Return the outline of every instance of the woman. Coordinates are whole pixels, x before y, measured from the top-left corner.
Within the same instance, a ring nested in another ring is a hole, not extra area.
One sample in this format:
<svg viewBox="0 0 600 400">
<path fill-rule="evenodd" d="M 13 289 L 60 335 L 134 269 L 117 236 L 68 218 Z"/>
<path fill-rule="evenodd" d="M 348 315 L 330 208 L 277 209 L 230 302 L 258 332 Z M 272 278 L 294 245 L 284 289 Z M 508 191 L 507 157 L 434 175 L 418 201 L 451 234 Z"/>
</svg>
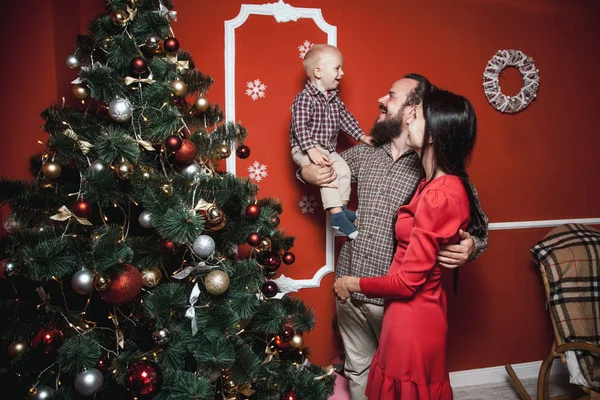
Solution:
<svg viewBox="0 0 600 400">
<path fill-rule="evenodd" d="M 445 91 L 439 90 L 429 94 L 407 117 L 408 131 L 407 144 L 419 154 L 426 176 L 420 183 L 414 196 L 409 204 L 399 208 L 395 231 L 398 244 L 394 258 L 387 275 L 373 278 L 340 277 L 333 286 L 340 301 L 345 301 L 353 292 L 360 292 L 368 297 L 385 298 L 385 309 L 379 346 L 371 365 L 366 393 L 369 399 L 393 400 L 432 399 L 452 400 L 452 392 L 445 363 L 447 325 L 445 292 L 441 284 L 441 271 L 436 259 L 440 246 L 458 242 L 458 230 L 467 228 L 471 214 L 477 215 L 473 193 L 465 170 L 474 146 L 476 137 L 476 116 L 467 98 Z M 485 227 L 474 220 L 473 232 L 481 232 Z"/>
</svg>

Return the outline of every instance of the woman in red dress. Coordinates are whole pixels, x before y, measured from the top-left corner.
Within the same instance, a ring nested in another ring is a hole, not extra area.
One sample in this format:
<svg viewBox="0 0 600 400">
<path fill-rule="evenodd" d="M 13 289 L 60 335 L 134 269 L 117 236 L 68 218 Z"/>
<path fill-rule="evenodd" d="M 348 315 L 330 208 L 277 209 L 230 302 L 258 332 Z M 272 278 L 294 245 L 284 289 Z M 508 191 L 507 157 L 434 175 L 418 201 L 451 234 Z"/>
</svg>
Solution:
<svg viewBox="0 0 600 400">
<path fill-rule="evenodd" d="M 445 293 L 441 283 L 441 271 L 435 260 L 442 245 L 459 242 L 458 231 L 467 228 L 471 214 L 477 215 L 474 207 L 473 194 L 465 169 L 474 146 L 476 137 L 476 116 L 467 98 L 442 90 L 437 90 L 427 95 L 419 105 L 415 106 L 407 120 L 408 128 L 407 145 L 419 154 L 426 176 L 420 183 L 410 203 L 399 209 L 395 232 L 398 244 L 394 258 L 387 275 L 374 278 L 340 277 L 333 286 L 340 301 L 345 301 L 353 292 L 360 292 L 368 297 L 385 298 L 385 309 L 379 346 L 371 365 L 366 392 L 367 397 L 372 400 L 453 399 L 445 360 L 447 327 Z M 484 226 L 473 220 L 474 232 L 481 231 Z"/>
</svg>

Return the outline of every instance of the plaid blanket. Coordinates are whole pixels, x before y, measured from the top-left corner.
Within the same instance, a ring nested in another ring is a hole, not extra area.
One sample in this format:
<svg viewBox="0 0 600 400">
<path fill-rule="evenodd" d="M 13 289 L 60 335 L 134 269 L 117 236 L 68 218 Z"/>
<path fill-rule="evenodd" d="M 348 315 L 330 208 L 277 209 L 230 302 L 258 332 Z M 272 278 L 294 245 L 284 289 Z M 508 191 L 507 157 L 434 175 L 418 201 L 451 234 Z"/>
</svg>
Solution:
<svg viewBox="0 0 600 400">
<path fill-rule="evenodd" d="M 558 331 L 557 344 L 564 342 L 586 342 L 600 347 L 600 231 L 580 224 L 566 224 L 553 229 L 537 244 L 531 248 L 532 255 L 539 264 L 541 272 L 546 275 L 549 305 L 550 311 Z M 577 351 L 577 359 L 582 373 L 593 388 L 600 388 L 600 357 L 595 357 L 589 353 Z"/>
</svg>

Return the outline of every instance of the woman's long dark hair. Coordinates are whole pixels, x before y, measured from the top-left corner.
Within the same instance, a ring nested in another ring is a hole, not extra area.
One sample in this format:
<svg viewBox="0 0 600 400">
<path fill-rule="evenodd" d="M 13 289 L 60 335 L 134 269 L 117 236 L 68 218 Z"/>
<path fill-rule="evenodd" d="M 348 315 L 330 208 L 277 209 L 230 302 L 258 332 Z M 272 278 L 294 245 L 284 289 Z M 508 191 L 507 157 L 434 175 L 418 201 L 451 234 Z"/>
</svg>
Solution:
<svg viewBox="0 0 600 400">
<path fill-rule="evenodd" d="M 425 131 L 422 151 L 431 146 L 433 151 L 434 165 L 434 176 L 438 169 L 446 173 L 460 177 L 463 182 L 470 204 L 470 232 L 474 235 L 480 237 L 485 234 L 486 226 L 479 213 L 473 187 L 466 172 L 477 137 L 477 121 L 473 107 L 465 97 L 440 89 L 430 92 L 423 100 L 423 108 L 425 119 Z M 433 143 L 428 143 L 431 137 Z"/>
</svg>

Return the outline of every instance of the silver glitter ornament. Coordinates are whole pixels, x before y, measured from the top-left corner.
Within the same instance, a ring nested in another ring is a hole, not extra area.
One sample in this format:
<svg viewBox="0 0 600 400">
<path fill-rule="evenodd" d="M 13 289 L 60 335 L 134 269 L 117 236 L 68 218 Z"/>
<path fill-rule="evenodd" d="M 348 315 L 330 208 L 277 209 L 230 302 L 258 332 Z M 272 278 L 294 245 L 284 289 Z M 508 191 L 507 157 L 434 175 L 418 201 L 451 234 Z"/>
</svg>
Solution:
<svg viewBox="0 0 600 400">
<path fill-rule="evenodd" d="M 94 170 L 98 172 L 104 171 L 107 168 L 101 160 L 96 160 L 90 163 L 90 169 Z"/>
<path fill-rule="evenodd" d="M 199 257 L 205 259 L 209 257 L 214 251 L 216 246 L 214 241 L 212 237 L 205 235 L 201 235 L 195 239 L 192 245 L 193 252 Z"/>
<path fill-rule="evenodd" d="M 123 122 L 127 121 L 132 117 L 133 111 L 133 107 L 128 99 L 123 99 L 119 98 L 110 102 L 108 110 L 110 117 L 114 120 L 118 122 Z"/>
<path fill-rule="evenodd" d="M 73 54 L 69 54 L 65 59 L 65 63 L 68 68 L 73 70 L 79 68 L 81 64 L 79 59 Z"/>
<path fill-rule="evenodd" d="M 93 396 L 102 389 L 104 381 L 104 377 L 100 371 L 94 368 L 89 368 L 79 373 L 75 379 L 74 385 L 75 389 L 80 395 L 87 396 Z"/>
<path fill-rule="evenodd" d="M 152 228 L 151 218 L 151 214 L 147 211 L 143 211 L 139 216 L 138 220 L 140 225 L 144 228 Z"/>
<path fill-rule="evenodd" d="M 170 339 L 170 332 L 168 329 L 164 328 L 159 328 L 154 331 L 152 335 L 153 341 L 158 345 L 163 345 L 168 343 Z"/>
<path fill-rule="evenodd" d="M 55 390 L 48 386 L 42 385 L 35 387 L 31 392 L 30 390 L 30 395 L 29 399 L 32 400 L 49 400 L 53 398 L 55 393 Z"/>
<path fill-rule="evenodd" d="M 84 268 L 73 275 L 71 282 L 72 287 L 75 292 L 79 294 L 85 295 L 89 294 L 93 291 L 94 287 L 94 273 L 88 269 Z"/>
<path fill-rule="evenodd" d="M 196 161 L 193 162 L 182 169 L 182 174 L 188 178 L 191 179 L 195 178 L 198 175 L 202 173 L 202 168 Z"/>
</svg>

